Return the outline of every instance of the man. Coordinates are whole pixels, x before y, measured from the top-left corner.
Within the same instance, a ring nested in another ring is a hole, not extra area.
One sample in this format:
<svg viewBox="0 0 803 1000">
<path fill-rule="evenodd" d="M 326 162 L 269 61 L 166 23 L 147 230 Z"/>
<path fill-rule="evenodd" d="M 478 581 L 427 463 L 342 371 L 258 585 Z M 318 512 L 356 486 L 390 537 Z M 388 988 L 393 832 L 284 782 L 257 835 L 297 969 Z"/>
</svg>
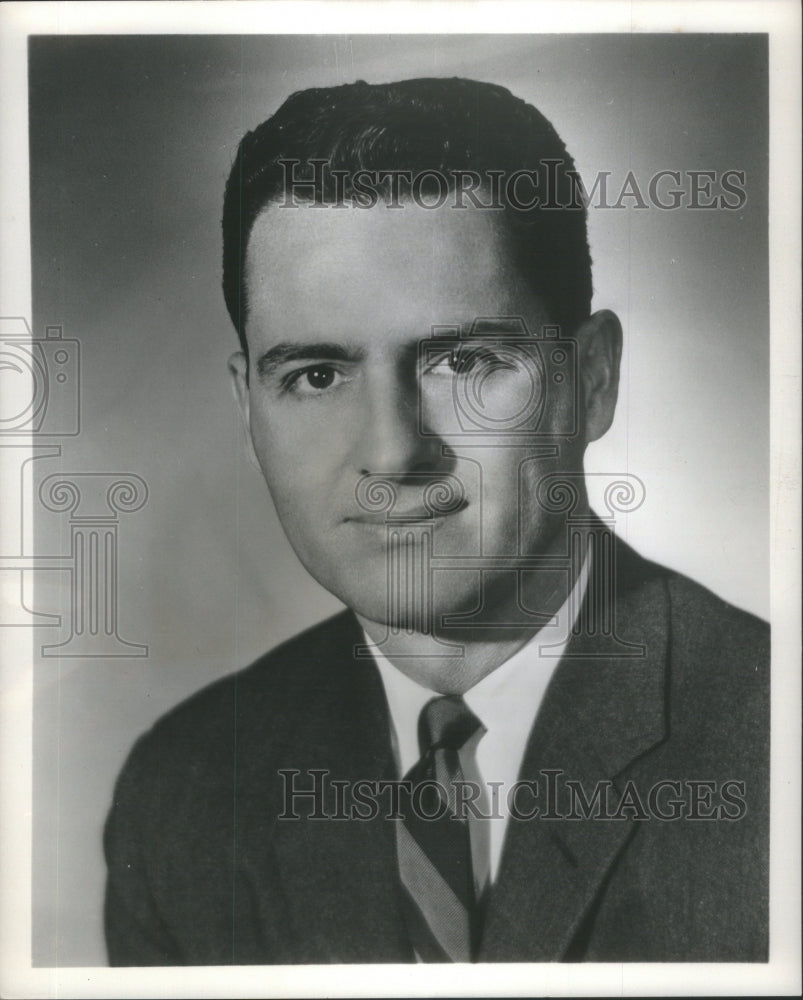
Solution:
<svg viewBox="0 0 803 1000">
<path fill-rule="evenodd" d="M 543 116 L 502 88 L 467 80 L 415 80 L 300 92 L 241 143 L 224 204 L 224 293 L 242 345 L 229 363 L 252 449 L 287 535 L 304 566 L 348 608 L 174 709 L 137 743 L 118 783 L 107 827 L 107 940 L 113 964 L 225 964 L 442 961 L 755 961 L 767 958 L 768 667 L 766 626 L 675 573 L 646 562 L 611 534 L 612 519 L 590 513 L 583 474 L 584 448 L 608 430 L 616 404 L 622 329 L 612 312 L 590 313 L 591 271 L 581 187 L 564 144 Z M 634 477 L 610 477 L 609 516 L 641 485 Z"/>
</svg>

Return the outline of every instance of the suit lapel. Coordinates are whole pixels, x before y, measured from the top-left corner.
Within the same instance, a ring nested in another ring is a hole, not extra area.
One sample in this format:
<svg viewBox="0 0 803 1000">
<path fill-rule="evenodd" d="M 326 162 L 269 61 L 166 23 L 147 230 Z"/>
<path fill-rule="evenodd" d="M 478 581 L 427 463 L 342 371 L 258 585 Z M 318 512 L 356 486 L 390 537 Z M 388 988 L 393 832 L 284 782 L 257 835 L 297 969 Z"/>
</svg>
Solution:
<svg viewBox="0 0 803 1000">
<path fill-rule="evenodd" d="M 523 779 L 540 780 L 543 797 L 544 769 L 560 770 L 559 782 L 568 779 L 580 781 L 588 798 L 597 782 L 612 781 L 632 761 L 665 738 L 665 682 L 668 608 L 664 585 L 635 554 L 617 542 L 618 559 L 616 620 L 618 638 L 644 646 L 643 657 L 593 657 L 595 639 L 585 634 L 573 637 L 546 693 L 527 746 L 520 774 Z M 617 856 L 636 829 L 633 820 L 544 819 L 518 820 L 510 817 L 499 874 L 489 902 L 480 961 L 555 961 L 564 957 Z M 558 801 L 558 812 L 566 811 L 566 798 Z"/>
<path fill-rule="evenodd" d="M 399 906 L 394 822 L 383 818 L 383 809 L 375 820 L 304 818 L 277 822 L 274 838 L 274 851 L 293 926 L 300 939 L 299 961 L 368 962 L 409 961 L 411 953 Z M 303 772 L 316 768 L 327 769 L 325 811 L 332 816 L 338 809 L 331 781 L 378 781 L 396 778 L 391 744 L 388 712 L 380 677 L 372 660 L 354 659 L 353 646 L 363 641 L 354 619 L 350 617 L 348 637 L 332 651 L 331 687 L 319 690 L 283 755 L 289 766 L 303 771 L 298 781 L 310 788 L 310 781 Z M 301 806 L 297 811 L 304 815 L 308 808 Z"/>
<path fill-rule="evenodd" d="M 595 656 L 596 640 L 586 634 L 573 637 L 549 687 L 530 736 L 520 773 L 522 779 L 537 780 L 544 769 L 561 770 L 563 779 L 579 780 L 588 796 L 596 783 L 615 779 L 629 764 L 665 738 L 665 684 L 668 606 L 663 580 L 625 546 L 617 542 L 618 573 L 616 618 L 618 638 L 644 646 L 643 657 Z M 379 817 L 373 821 L 300 819 L 277 822 L 273 838 L 273 851 L 296 962 L 405 962 L 413 958 L 399 905 L 394 822 Z M 608 873 L 636 827 L 630 820 L 536 820 L 509 821 L 499 874 L 488 904 L 480 961 L 552 961 L 564 958 Z M 354 660 L 352 649 L 362 639 L 355 620 L 350 616 L 329 647 L 330 669 L 316 694 L 294 720 L 291 734 L 279 757 L 282 766 L 302 771 L 298 781 L 310 785 L 305 773 L 314 768 L 328 769 L 327 780 L 372 781 L 395 778 L 388 712 L 381 681 L 372 660 Z M 326 812 L 334 812 L 334 798 L 327 796 Z"/>
</svg>

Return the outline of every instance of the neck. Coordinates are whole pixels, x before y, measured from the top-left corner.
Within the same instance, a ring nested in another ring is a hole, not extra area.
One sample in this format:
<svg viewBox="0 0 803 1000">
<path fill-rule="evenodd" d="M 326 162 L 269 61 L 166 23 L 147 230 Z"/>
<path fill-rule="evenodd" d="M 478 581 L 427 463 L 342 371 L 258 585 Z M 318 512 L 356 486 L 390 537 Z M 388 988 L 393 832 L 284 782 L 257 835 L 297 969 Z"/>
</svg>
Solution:
<svg viewBox="0 0 803 1000">
<path fill-rule="evenodd" d="M 580 563 L 569 574 L 564 570 L 538 571 L 521 574 L 521 590 L 513 592 L 508 588 L 494 596 L 486 588 L 482 624 L 440 626 L 427 633 L 400 629 L 393 634 L 392 652 L 381 647 L 388 633 L 388 624 L 373 621 L 357 613 L 358 619 L 371 641 L 376 644 L 391 663 L 413 681 L 440 694 L 463 694 L 509 659 L 533 638 L 562 607 L 575 584 L 582 567 Z M 534 623 L 533 616 L 521 608 L 537 609 L 539 620 Z M 494 621 L 506 623 L 493 626 Z"/>
</svg>

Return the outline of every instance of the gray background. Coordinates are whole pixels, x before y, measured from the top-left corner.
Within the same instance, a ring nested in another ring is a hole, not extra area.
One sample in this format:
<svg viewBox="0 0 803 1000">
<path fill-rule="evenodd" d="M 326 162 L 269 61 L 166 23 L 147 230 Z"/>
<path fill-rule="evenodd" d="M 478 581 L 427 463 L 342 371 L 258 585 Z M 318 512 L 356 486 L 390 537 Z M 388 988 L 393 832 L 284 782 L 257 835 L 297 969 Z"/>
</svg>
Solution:
<svg viewBox="0 0 803 1000">
<path fill-rule="evenodd" d="M 658 169 L 746 170 L 748 199 L 742 211 L 593 210 L 589 219 L 597 305 L 618 311 L 626 337 L 619 413 L 610 434 L 589 450 L 589 471 L 635 473 L 646 483 L 646 502 L 618 526 L 622 534 L 645 554 L 690 574 L 736 604 L 766 616 L 768 609 L 767 49 L 765 36 L 679 36 L 470 36 L 88 37 L 32 39 L 30 54 L 31 198 L 34 328 L 59 323 L 82 347 L 82 433 L 63 442 L 62 458 L 34 462 L 36 482 L 56 471 L 134 472 L 149 484 L 149 504 L 120 523 L 120 635 L 149 645 L 148 659 L 41 659 L 35 667 L 34 770 L 34 964 L 104 965 L 101 912 L 104 871 L 99 837 L 116 775 L 134 738 L 178 700 L 339 607 L 302 570 L 284 539 L 258 474 L 246 463 L 224 363 L 237 344 L 221 296 L 219 221 L 223 186 L 241 133 L 261 122 L 295 89 L 365 79 L 373 82 L 422 75 L 464 75 L 501 83 L 538 107 L 557 125 L 587 182 L 600 170 L 611 170 L 614 191 L 630 168 L 644 185 Z M 36 508 L 36 545 L 41 554 L 69 551 L 68 519 Z M 70 601 L 64 573 L 40 572 L 35 577 L 35 608 L 65 614 Z M 59 642 L 65 631 L 40 629 L 40 642 Z"/>
</svg>

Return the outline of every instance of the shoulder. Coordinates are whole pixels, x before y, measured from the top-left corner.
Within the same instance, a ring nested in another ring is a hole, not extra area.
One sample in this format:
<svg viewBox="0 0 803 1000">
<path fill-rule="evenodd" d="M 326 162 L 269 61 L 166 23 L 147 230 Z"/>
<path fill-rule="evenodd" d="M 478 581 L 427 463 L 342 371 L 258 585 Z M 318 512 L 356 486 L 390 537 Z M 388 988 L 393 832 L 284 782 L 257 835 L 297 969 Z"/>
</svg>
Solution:
<svg viewBox="0 0 803 1000">
<path fill-rule="evenodd" d="M 676 571 L 643 560 L 643 580 L 663 590 L 667 673 L 666 677 L 667 717 L 672 744 L 683 747 L 686 754 L 713 761 L 723 759 L 747 768 L 765 767 L 769 751 L 770 629 L 768 623 L 720 598 L 706 587 Z"/>
<path fill-rule="evenodd" d="M 769 650 L 770 629 L 767 622 L 725 601 L 700 584 L 676 572 L 668 571 L 666 577 L 672 617 L 672 634 L 675 641 L 685 645 L 703 642 L 709 645 L 715 644 L 721 653 L 743 659 L 767 657 Z"/>
<path fill-rule="evenodd" d="M 669 699 L 670 721 L 695 720 L 713 736 L 716 729 L 722 733 L 752 730 L 757 738 L 760 731 L 769 729 L 770 629 L 765 621 L 727 602 L 699 583 L 676 571 L 643 558 L 621 540 L 617 540 L 617 588 L 633 611 L 632 626 L 643 636 L 648 636 L 666 648 L 666 688 Z"/>
<path fill-rule="evenodd" d="M 311 688 L 331 687 L 338 682 L 344 651 L 354 639 L 357 627 L 351 612 L 343 612 L 310 628 L 275 647 L 246 668 L 232 673 L 204 688 L 174 708 L 157 722 L 156 728 L 168 730 L 181 729 L 198 723 L 227 725 L 227 711 L 237 709 L 238 713 L 257 714 L 279 707 L 278 703 L 288 706 L 301 694 L 306 697 Z"/>
<path fill-rule="evenodd" d="M 676 652 L 689 652 L 703 648 L 716 652 L 718 656 L 729 656 L 739 659 L 768 658 L 770 632 L 768 623 L 756 616 L 725 601 L 703 585 L 672 569 L 643 558 L 625 543 L 617 538 L 618 566 L 617 586 L 627 591 L 636 590 L 651 595 L 644 607 L 651 613 L 658 613 L 658 605 L 663 604 L 670 640 Z"/>
<path fill-rule="evenodd" d="M 246 668 L 229 674 L 198 691 L 159 718 L 135 743 L 118 782 L 118 791 L 160 787 L 163 794 L 172 787 L 178 794 L 198 777 L 211 789 L 219 775 L 222 782 L 231 781 L 232 768 L 244 749 L 258 745 L 259 754 L 269 753 L 272 747 L 283 742 L 312 701 L 330 699 L 348 680 L 346 666 L 353 643 L 360 640 L 359 628 L 351 612 L 343 612 L 280 644 Z"/>
<path fill-rule="evenodd" d="M 661 578 L 666 595 L 668 635 L 671 659 L 675 664 L 690 661 L 709 666 L 714 673 L 718 670 L 728 672 L 733 680 L 742 677 L 746 668 L 768 681 L 768 671 L 770 648 L 770 629 L 768 623 L 756 616 L 727 602 L 699 583 L 676 571 L 655 565 L 655 574 Z"/>
<path fill-rule="evenodd" d="M 767 623 L 719 598 L 704 587 L 676 573 L 669 573 L 667 580 L 670 608 L 671 689 L 677 704 L 686 706 L 691 717 L 698 719 L 708 745 L 729 745 L 733 753 L 755 760 L 763 760 L 768 756 L 769 745 L 770 629 Z"/>
</svg>

